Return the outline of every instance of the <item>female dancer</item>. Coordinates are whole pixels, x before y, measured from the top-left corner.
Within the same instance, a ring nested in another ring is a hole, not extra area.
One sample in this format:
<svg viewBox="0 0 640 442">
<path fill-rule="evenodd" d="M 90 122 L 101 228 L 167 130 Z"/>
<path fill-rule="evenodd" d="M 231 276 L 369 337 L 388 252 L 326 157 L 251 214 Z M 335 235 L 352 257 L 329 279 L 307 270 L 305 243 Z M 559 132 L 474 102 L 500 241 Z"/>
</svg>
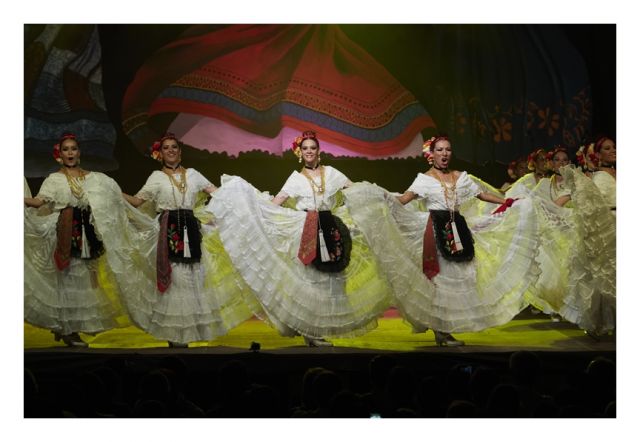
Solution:
<svg viewBox="0 0 640 442">
<path fill-rule="evenodd" d="M 25 209 L 24 276 L 25 297 L 24 318 L 28 323 L 52 330 L 57 341 L 62 340 L 67 346 L 88 347 L 78 333 L 95 334 L 126 323 L 117 296 L 115 283 L 104 254 L 106 245 L 102 242 L 103 225 L 113 221 L 108 212 L 102 211 L 108 204 L 109 198 L 120 194 L 120 189 L 112 179 L 101 173 L 84 170 L 80 166 L 80 150 L 75 134 L 65 133 L 54 147 L 53 157 L 61 166 L 60 170 L 49 175 L 44 181 L 36 198 L 25 197 L 24 202 L 29 209 Z M 46 210 L 49 214 L 41 215 Z"/>
<path fill-rule="evenodd" d="M 525 196 L 527 197 L 540 180 L 546 176 L 548 172 L 546 167 L 547 163 L 546 153 L 544 149 L 540 148 L 529 154 L 527 158 L 527 167 L 531 172 L 518 179 L 506 192 L 507 197 L 514 198 Z"/>
<path fill-rule="evenodd" d="M 601 192 L 612 212 L 615 216 L 616 200 L 616 149 L 615 142 L 611 139 L 607 137 L 600 137 L 593 145 L 593 150 L 595 157 L 597 167 L 592 176 L 592 180 Z"/>
<path fill-rule="evenodd" d="M 537 247 L 536 222 L 529 199 L 520 200 L 504 199 L 479 187 L 466 173 L 450 169 L 452 150 L 448 137 L 440 136 L 428 140 L 424 147 L 425 155 L 433 167 L 418 176 L 402 196 L 396 197 L 380 187 L 364 183 L 355 185 L 346 191 L 346 204 L 365 235 L 393 289 L 395 303 L 416 332 L 434 329 L 437 344 L 441 346 L 457 346 L 465 344 L 451 336 L 453 332 L 476 331 L 508 322 L 526 305 L 523 300 L 524 293 L 537 276 L 537 267 L 534 259 Z M 471 207 L 479 200 L 502 205 L 492 214 Z M 416 199 L 425 204 L 427 211 L 408 210 L 402 206 Z M 463 212 L 474 213 L 465 220 Z"/>
<path fill-rule="evenodd" d="M 521 178 L 525 176 L 528 172 L 528 158 L 521 157 L 509 163 L 507 170 L 508 177 L 513 181 L 505 182 L 500 189 L 501 192 L 504 193 L 508 190 Z"/>
<path fill-rule="evenodd" d="M 271 201 L 245 181 L 238 177 L 227 177 L 218 191 L 213 195 L 209 208 L 215 215 L 221 239 L 235 266 L 258 297 L 267 319 L 284 336 L 302 335 L 309 346 L 321 346 L 332 345 L 323 338 L 352 336 L 366 332 L 376 326 L 376 318 L 384 312 L 389 302 L 388 294 L 389 288 L 376 265 L 375 260 L 344 206 L 339 206 L 339 196 L 342 189 L 351 184 L 347 177 L 333 167 L 320 165 L 320 144 L 314 132 L 306 131 L 293 142 L 293 151 L 304 165 L 300 172 L 294 171 L 281 190 Z M 295 202 L 295 210 L 279 206 L 290 199 Z"/>
<path fill-rule="evenodd" d="M 616 196 L 615 178 L 616 152 L 615 143 L 609 137 L 601 137 L 586 148 L 578 158 L 582 165 L 592 172 L 590 180 L 582 173 L 575 169 L 566 167 L 559 170 L 565 178 L 565 186 L 571 191 L 571 199 L 574 210 L 573 223 L 569 232 L 576 240 L 573 255 L 568 259 L 570 276 L 560 313 L 564 318 L 576 324 L 595 340 L 615 330 L 616 312 L 616 224 L 615 220 Z"/>
<path fill-rule="evenodd" d="M 575 252 L 576 238 L 570 231 L 574 226 L 574 212 L 571 200 L 571 193 L 560 171 L 562 167 L 566 166 L 570 163 L 567 151 L 564 147 L 558 146 L 547 153 L 547 169 L 552 176 L 542 178 L 533 190 L 536 211 L 540 228 L 540 237 L 541 243 L 537 259 L 540 264 L 541 274 L 526 295 L 526 299 L 536 310 L 532 308 L 532 312 L 543 312 L 550 315 L 553 321 L 559 320 L 559 313 L 566 295 L 569 273 L 569 258 Z"/>
<path fill-rule="evenodd" d="M 228 330 L 251 316 L 251 312 L 237 290 L 220 290 L 220 281 L 215 282 L 216 257 L 210 255 L 208 247 L 202 247 L 201 223 L 193 213 L 199 192 L 213 193 L 217 188 L 197 171 L 191 168 L 184 168 L 181 163 L 181 146 L 174 134 L 168 133 L 152 146 L 152 158 L 162 162 L 162 169 L 153 172 L 141 190 L 134 196 L 123 194 L 126 200 L 136 208 L 146 201 L 153 201 L 159 214 L 156 221 L 150 223 L 139 219 L 135 221 L 140 232 L 139 245 L 142 261 L 155 263 L 155 271 L 145 271 L 148 280 L 155 281 L 157 289 L 142 289 L 135 293 L 135 285 L 124 290 L 129 308 L 136 323 L 147 332 L 157 338 L 169 341 L 170 347 L 187 347 L 189 342 L 208 341 L 217 336 L 226 334 Z"/>
</svg>

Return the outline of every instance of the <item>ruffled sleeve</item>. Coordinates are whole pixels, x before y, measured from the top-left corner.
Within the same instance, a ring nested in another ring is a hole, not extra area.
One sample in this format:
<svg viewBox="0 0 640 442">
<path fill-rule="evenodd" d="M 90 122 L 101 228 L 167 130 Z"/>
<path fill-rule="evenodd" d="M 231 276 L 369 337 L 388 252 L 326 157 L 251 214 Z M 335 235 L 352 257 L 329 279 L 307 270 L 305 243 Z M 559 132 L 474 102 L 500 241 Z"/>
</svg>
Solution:
<svg viewBox="0 0 640 442">
<path fill-rule="evenodd" d="M 194 169 L 189 169 L 191 173 L 189 178 L 191 182 L 189 184 L 199 191 L 202 191 L 207 188 L 213 186 L 213 184 L 199 172 Z"/>
<path fill-rule="evenodd" d="M 348 177 L 338 170 L 330 166 L 325 166 L 329 176 L 329 180 L 332 186 L 337 190 L 343 189 L 345 187 L 351 184 L 351 182 Z"/>
<path fill-rule="evenodd" d="M 53 174 L 51 174 L 43 182 L 36 198 L 40 199 L 46 202 L 52 202 L 56 201 L 56 190 L 57 188 Z"/>
<path fill-rule="evenodd" d="M 414 180 L 407 190 L 421 197 L 424 197 L 426 192 L 426 188 L 423 182 L 422 176 L 423 175 L 419 173 Z"/>
<path fill-rule="evenodd" d="M 482 189 L 470 178 L 466 171 L 462 171 L 458 179 L 456 187 L 457 193 L 458 204 L 462 204 L 471 199 L 482 193 Z"/>
<path fill-rule="evenodd" d="M 297 171 L 293 171 L 285 183 L 280 191 L 276 196 L 283 196 L 296 198 L 301 195 Z"/>
<path fill-rule="evenodd" d="M 149 177 L 144 185 L 135 195 L 135 197 L 142 199 L 146 201 L 155 201 L 159 192 L 159 187 L 160 183 L 157 174 L 161 172 L 154 171 Z"/>
</svg>

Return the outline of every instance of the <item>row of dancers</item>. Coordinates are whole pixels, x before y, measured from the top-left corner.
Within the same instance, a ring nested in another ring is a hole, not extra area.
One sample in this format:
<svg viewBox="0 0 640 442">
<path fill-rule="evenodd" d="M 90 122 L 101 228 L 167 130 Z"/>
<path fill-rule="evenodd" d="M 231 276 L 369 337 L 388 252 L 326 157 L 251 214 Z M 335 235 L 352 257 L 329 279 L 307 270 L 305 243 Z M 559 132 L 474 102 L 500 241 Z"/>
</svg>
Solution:
<svg viewBox="0 0 640 442">
<path fill-rule="evenodd" d="M 132 324 L 173 347 L 186 347 L 190 342 L 215 340 L 254 315 L 267 322 L 283 336 L 303 336 L 308 346 L 330 346 L 328 338 L 357 336 L 376 328 L 379 316 L 394 305 L 416 333 L 433 330 L 438 346 L 465 345 L 451 334 L 478 331 L 507 323 L 529 305 L 563 317 L 595 336 L 613 331 L 615 324 L 615 145 L 610 138 L 583 151 L 593 167 L 588 175 L 568 164 L 567 150 L 537 151 L 529 157 L 529 173 L 514 183 L 505 194 L 466 172 L 451 169 L 452 144 L 445 135 L 426 140 L 423 151 L 429 166 L 402 195 L 368 182 L 352 183 L 340 170 L 321 164 L 320 143 L 314 132 L 304 131 L 291 145 L 302 167 L 292 172 L 277 196 L 262 192 L 240 177 L 223 175 L 218 188 L 195 169 L 181 165 L 181 142 L 169 132 L 151 147 L 151 156 L 163 164 L 134 196 L 122 192 L 117 183 L 106 175 L 81 169 L 79 140 L 69 132 L 54 146 L 53 155 L 62 168 L 46 177 L 36 197 L 32 197 L 25 180 L 24 317 L 27 323 L 50 330 L 68 346 L 87 346 L 78 333 L 94 334 Z M 601 193 L 597 185 L 601 172 L 613 179 L 613 196 Z M 545 160 L 551 160 L 553 175 L 542 171 Z"/>
</svg>

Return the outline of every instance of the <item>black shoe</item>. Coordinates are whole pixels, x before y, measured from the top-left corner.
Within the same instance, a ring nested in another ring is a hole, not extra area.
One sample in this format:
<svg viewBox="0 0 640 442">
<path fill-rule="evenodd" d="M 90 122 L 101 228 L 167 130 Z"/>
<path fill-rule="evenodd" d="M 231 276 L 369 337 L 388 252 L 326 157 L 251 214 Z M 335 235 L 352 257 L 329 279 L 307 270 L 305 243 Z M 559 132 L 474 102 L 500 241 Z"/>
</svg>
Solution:
<svg viewBox="0 0 640 442">
<path fill-rule="evenodd" d="M 449 333 L 441 332 L 434 330 L 435 339 L 438 346 L 444 346 L 451 347 L 464 346 L 465 342 L 461 340 L 458 340 Z"/>
<path fill-rule="evenodd" d="M 597 332 L 589 330 L 585 330 L 584 333 L 596 342 L 600 342 L 601 339 L 599 334 Z"/>
<path fill-rule="evenodd" d="M 321 338 L 313 338 L 305 336 L 303 336 L 305 344 L 310 347 L 329 347 L 333 346 L 333 344 Z"/>
<path fill-rule="evenodd" d="M 61 335 L 59 332 L 54 332 L 54 338 L 56 342 L 62 340 L 67 346 L 72 347 L 78 347 L 87 348 L 88 344 L 81 339 L 77 332 L 65 335 Z"/>
</svg>

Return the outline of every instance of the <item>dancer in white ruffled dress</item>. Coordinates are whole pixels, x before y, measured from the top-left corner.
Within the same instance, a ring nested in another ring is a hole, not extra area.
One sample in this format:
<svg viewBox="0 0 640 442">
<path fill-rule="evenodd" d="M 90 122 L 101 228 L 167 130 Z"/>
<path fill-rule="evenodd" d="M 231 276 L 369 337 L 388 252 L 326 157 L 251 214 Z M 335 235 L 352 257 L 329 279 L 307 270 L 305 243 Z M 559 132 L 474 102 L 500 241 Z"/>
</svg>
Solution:
<svg viewBox="0 0 640 442">
<path fill-rule="evenodd" d="M 526 295 L 527 301 L 536 309 L 550 315 L 553 321 L 561 320 L 559 314 L 566 294 L 570 268 L 569 263 L 570 256 L 575 255 L 578 239 L 573 232 L 575 228 L 574 213 L 570 190 L 559 170 L 570 163 L 566 148 L 558 146 L 547 153 L 547 170 L 551 172 L 551 177 L 543 177 L 534 188 L 531 193 L 534 197 L 534 205 L 539 222 L 541 243 L 537 259 L 540 264 L 541 274 Z"/>
<path fill-rule="evenodd" d="M 616 314 L 616 261 L 615 174 L 616 152 L 614 142 L 605 136 L 579 150 L 579 163 L 591 174 L 592 180 L 575 168 L 567 167 L 559 169 L 565 179 L 565 186 L 569 189 L 574 210 L 573 223 L 569 232 L 575 240 L 575 249 L 568 259 L 569 275 L 567 290 L 560 313 L 564 318 L 576 324 L 592 337 L 596 339 L 615 330 Z"/>
<path fill-rule="evenodd" d="M 119 187 L 112 179 L 101 173 L 84 170 L 80 166 L 80 150 L 75 135 L 67 132 L 54 147 L 53 156 L 62 166 L 60 170 L 46 177 L 35 199 L 26 195 L 24 200 L 26 205 L 24 225 L 24 318 L 28 323 L 51 330 L 57 340 L 61 340 L 69 346 L 87 347 L 78 332 L 94 334 L 119 326 L 128 325 L 119 301 L 117 288 L 106 258 L 103 234 L 109 229 L 102 227 L 111 220 L 102 215 L 102 209 L 114 195 L 121 200 Z"/>
<path fill-rule="evenodd" d="M 593 143 L 589 145 L 585 159 L 589 161 L 588 166 L 592 172 L 591 176 L 594 183 L 601 192 L 612 212 L 615 216 L 616 210 L 616 146 L 614 141 L 608 137 L 600 137 Z"/>
<path fill-rule="evenodd" d="M 513 181 L 509 182 L 505 182 L 500 189 L 501 192 L 504 193 L 508 191 L 518 180 L 527 175 L 528 171 L 528 158 L 522 157 L 510 162 L 507 168 L 507 174 Z"/>
<path fill-rule="evenodd" d="M 154 171 L 140 191 L 134 196 L 123 194 L 127 201 L 136 208 L 147 201 L 155 203 L 158 218 L 152 219 L 141 214 L 132 214 L 131 218 L 138 232 L 136 248 L 140 257 L 134 266 L 142 277 L 123 280 L 123 295 L 133 318 L 137 325 L 156 338 L 169 341 L 170 347 L 187 347 L 189 342 L 206 341 L 225 334 L 232 328 L 252 316 L 252 310 L 241 293 L 241 280 L 225 285 L 216 272 L 221 269 L 217 257 L 211 255 L 206 239 L 213 234 L 208 226 L 202 226 L 194 212 L 199 192 L 210 194 L 216 190 L 215 186 L 194 169 L 181 166 L 181 149 L 178 139 L 169 132 L 151 148 L 153 158 L 163 163 L 162 170 Z"/>
<path fill-rule="evenodd" d="M 524 294 L 539 272 L 535 259 L 538 244 L 536 219 L 529 199 L 514 201 L 483 189 L 467 173 L 449 169 L 452 151 L 448 137 L 435 137 L 425 142 L 425 155 L 434 166 L 425 173 L 419 174 L 406 192 L 398 197 L 375 185 L 364 183 L 356 184 L 345 192 L 347 205 L 375 253 L 381 269 L 393 287 L 395 304 L 417 333 L 430 328 L 434 330 L 437 344 L 443 346 L 456 346 L 465 344 L 454 338 L 450 333 L 477 331 L 506 323 L 525 307 Z M 502 205 L 492 212 L 475 207 L 486 202 Z M 425 206 L 426 211 L 402 206 L 416 199 Z"/>
<path fill-rule="evenodd" d="M 320 165 L 319 142 L 313 132 L 304 132 L 293 144 L 293 150 L 304 165 L 300 172 L 294 171 L 278 194 L 271 200 L 240 177 L 226 177 L 210 202 L 209 209 L 215 216 L 221 239 L 235 266 L 259 299 L 266 319 L 284 336 L 303 335 L 308 346 L 321 346 L 332 345 L 323 338 L 356 336 L 377 327 L 377 319 L 389 305 L 389 287 L 377 266 L 376 262 L 363 237 L 344 206 L 339 204 L 342 189 L 352 184 L 345 175 L 332 167 Z M 290 201 L 295 203 L 295 209 L 279 206 Z"/>
<path fill-rule="evenodd" d="M 527 167 L 530 172 L 518 179 L 507 189 L 505 193 L 508 198 L 518 198 L 528 196 L 542 178 L 548 175 L 546 153 L 544 149 L 539 148 L 529 154 L 527 158 Z"/>
</svg>

